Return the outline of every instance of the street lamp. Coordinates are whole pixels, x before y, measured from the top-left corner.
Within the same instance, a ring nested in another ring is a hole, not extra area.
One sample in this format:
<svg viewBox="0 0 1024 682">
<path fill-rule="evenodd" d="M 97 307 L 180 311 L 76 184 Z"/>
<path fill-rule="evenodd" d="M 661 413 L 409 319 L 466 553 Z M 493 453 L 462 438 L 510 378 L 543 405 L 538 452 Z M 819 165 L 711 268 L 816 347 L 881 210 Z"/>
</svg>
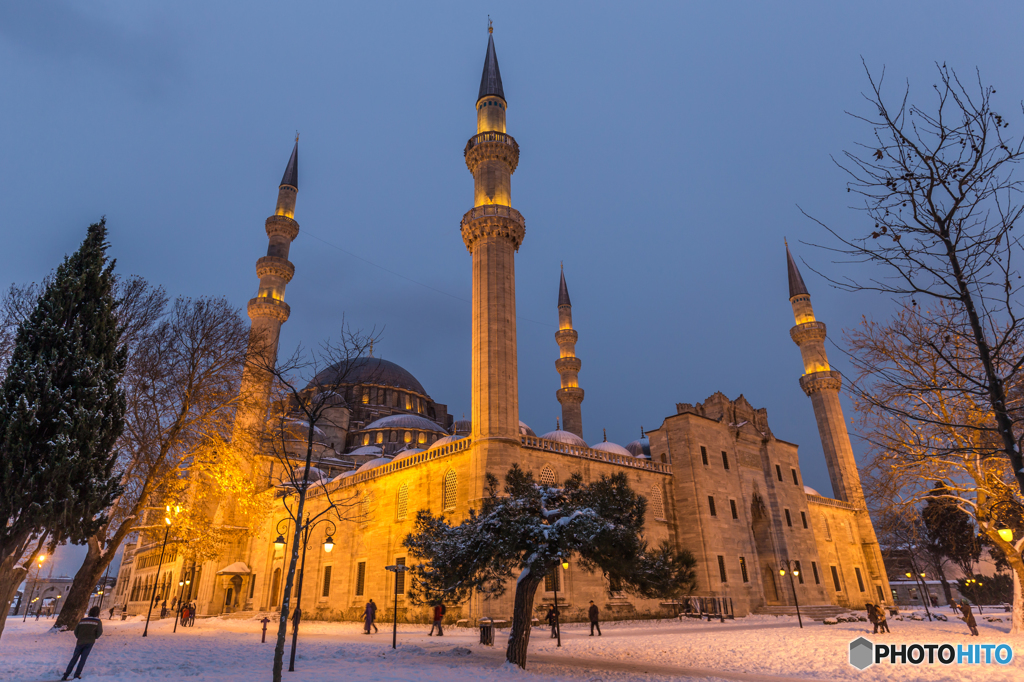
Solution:
<svg viewBox="0 0 1024 682">
<path fill-rule="evenodd" d="M 924 605 L 929 622 L 932 620 L 928 603 L 930 598 L 925 581 L 926 574 L 922 572 L 917 575 L 912 574 L 910 571 L 905 574 L 908 578 L 913 578 L 920 586 L 922 593 L 922 602 Z"/>
<path fill-rule="evenodd" d="M 393 630 L 393 649 L 396 649 L 397 641 L 397 608 L 398 586 L 399 574 L 408 570 L 407 566 L 399 564 L 394 565 L 389 565 L 384 568 L 395 573 L 394 607 Z M 325 541 L 325 551 L 330 552 L 330 549 L 327 548 L 327 544 Z M 328 536 L 328 542 L 332 539 Z M 333 547 L 333 542 L 331 546 Z"/>
<path fill-rule="evenodd" d="M 1008 543 L 1012 542 L 1013 538 L 1013 530 L 1009 528 L 1003 528 L 998 530 L 999 538 Z"/>
<path fill-rule="evenodd" d="M 32 584 L 32 588 L 29 595 L 29 600 L 25 605 L 25 611 L 23 619 L 23 623 L 27 620 L 27 617 L 30 606 L 34 601 L 32 598 L 38 583 L 38 575 L 44 561 L 45 561 L 46 555 L 42 554 L 36 558 L 36 577 Z"/>
<path fill-rule="evenodd" d="M 142 637 L 148 636 L 148 627 L 154 602 L 156 598 L 158 588 L 161 569 L 170 528 L 172 524 L 171 516 L 172 512 L 172 506 L 166 506 L 165 527 L 165 533 L 162 546 L 157 570 L 154 581 L 154 588 L 149 606 L 145 628 Z M 180 514 L 181 506 L 174 506 L 173 511 L 175 517 Z"/>
<path fill-rule="evenodd" d="M 555 626 L 557 641 L 557 647 L 561 647 L 560 632 L 560 611 L 558 605 L 558 587 L 560 579 L 560 576 L 557 572 L 557 565 L 554 569 L 555 573 L 553 582 L 554 592 L 554 604 Z M 559 556 L 559 563 L 564 570 L 568 568 L 568 560 Z"/>
<path fill-rule="evenodd" d="M 299 531 L 302 544 L 302 553 L 298 584 L 296 591 L 296 606 L 293 624 L 293 634 L 290 654 L 289 671 L 294 671 L 295 654 L 297 645 L 297 634 L 299 623 L 301 619 L 301 600 L 303 583 L 305 578 L 304 569 L 306 554 L 312 529 L 323 522 L 329 524 L 330 528 L 327 532 L 323 548 L 326 553 L 330 553 L 334 547 L 333 535 L 337 532 L 335 524 L 328 518 L 317 520 L 326 510 L 311 519 L 307 513 L 305 523 L 301 525 Z M 283 549 L 286 543 L 283 535 L 284 529 L 291 520 L 285 517 L 278 524 L 277 529 L 279 534 L 274 544 L 276 549 Z"/>
<path fill-rule="evenodd" d="M 787 569 L 789 569 L 790 581 L 794 597 L 794 601 L 798 618 L 799 627 L 802 629 L 802 617 L 800 612 L 797 591 L 795 585 L 794 576 L 799 576 L 799 570 L 792 567 L 792 560 L 786 560 L 786 563 L 784 567 L 779 569 L 780 576 L 785 576 L 787 573 Z"/>
</svg>

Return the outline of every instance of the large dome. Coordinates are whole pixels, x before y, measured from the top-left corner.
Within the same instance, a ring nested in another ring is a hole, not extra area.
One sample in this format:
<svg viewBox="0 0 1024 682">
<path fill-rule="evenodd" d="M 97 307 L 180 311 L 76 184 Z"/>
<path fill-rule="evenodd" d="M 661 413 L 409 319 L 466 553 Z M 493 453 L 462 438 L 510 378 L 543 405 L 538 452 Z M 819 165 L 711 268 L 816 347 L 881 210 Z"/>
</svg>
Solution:
<svg viewBox="0 0 1024 682">
<path fill-rule="evenodd" d="M 377 420 L 364 427 L 364 431 L 379 429 L 410 429 L 446 433 L 438 424 L 423 417 L 411 414 L 394 414 Z"/>
<path fill-rule="evenodd" d="M 412 374 L 397 364 L 380 358 L 370 357 L 361 357 L 353 360 L 348 365 L 346 375 L 344 379 L 344 384 L 361 384 L 380 385 L 403 389 L 426 396 L 427 394 L 422 386 Z M 306 388 L 312 388 L 331 384 L 338 380 L 337 376 L 344 363 L 338 363 L 320 372 Z"/>
</svg>

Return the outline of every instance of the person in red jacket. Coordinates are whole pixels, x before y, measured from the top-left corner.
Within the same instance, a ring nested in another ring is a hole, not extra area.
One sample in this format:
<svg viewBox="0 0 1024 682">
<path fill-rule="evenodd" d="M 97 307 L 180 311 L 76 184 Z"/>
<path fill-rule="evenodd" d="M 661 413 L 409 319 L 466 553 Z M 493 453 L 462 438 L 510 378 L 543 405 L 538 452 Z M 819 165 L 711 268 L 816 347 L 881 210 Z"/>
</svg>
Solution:
<svg viewBox="0 0 1024 682">
<path fill-rule="evenodd" d="M 438 631 L 438 636 L 443 636 L 443 627 L 442 629 L 443 620 L 446 610 L 443 603 L 439 602 L 434 606 L 433 615 L 433 621 L 430 633 L 427 634 L 432 637 L 435 627 Z"/>
<path fill-rule="evenodd" d="M 76 679 L 80 679 L 84 666 L 97 638 L 101 636 L 103 631 L 102 622 L 99 617 L 100 611 L 99 606 L 94 606 L 89 611 L 88 615 L 79 622 L 74 631 L 77 641 L 73 656 L 61 680 L 68 680 L 74 666 L 78 663 L 74 676 Z"/>
</svg>

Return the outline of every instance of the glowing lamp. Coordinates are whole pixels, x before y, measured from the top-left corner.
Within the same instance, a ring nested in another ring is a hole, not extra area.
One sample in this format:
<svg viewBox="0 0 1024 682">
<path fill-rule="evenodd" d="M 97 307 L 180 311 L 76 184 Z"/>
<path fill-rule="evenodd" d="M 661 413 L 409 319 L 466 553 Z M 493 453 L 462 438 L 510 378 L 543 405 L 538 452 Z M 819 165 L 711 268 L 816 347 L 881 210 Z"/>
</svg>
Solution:
<svg viewBox="0 0 1024 682">
<path fill-rule="evenodd" d="M 282 550 L 285 546 L 285 540 L 282 535 L 279 535 L 274 542 L 275 549 Z"/>
<path fill-rule="evenodd" d="M 1003 528 L 998 531 L 998 534 L 1001 539 L 1006 542 L 1012 542 L 1013 538 L 1013 533 L 1012 529 L 1008 528 Z"/>
<path fill-rule="evenodd" d="M 179 581 L 179 587 L 181 587 L 185 585 L 184 581 Z"/>
<path fill-rule="evenodd" d="M 794 576 L 799 576 L 800 572 L 798 570 L 794 570 L 793 573 Z"/>
<path fill-rule="evenodd" d="M 922 579 L 926 577 L 926 574 L 923 572 L 919 574 Z"/>
<path fill-rule="evenodd" d="M 171 521 L 170 518 L 166 517 L 165 516 L 165 521 L 167 526 L 171 525 Z"/>
<path fill-rule="evenodd" d="M 323 547 L 325 552 L 329 553 L 334 549 L 334 544 L 333 537 L 327 536 L 324 543 Z"/>
<path fill-rule="evenodd" d="M 911 573 L 909 572 L 908 572 L 905 574 L 907 578 L 911 578 L 913 577 Z"/>
<path fill-rule="evenodd" d="M 185 585 L 190 585 L 191 581 L 192 580 L 188 579 L 185 581 Z"/>
<path fill-rule="evenodd" d="M 569 566 L 569 562 L 567 560 L 563 560 L 561 564 L 562 568 L 565 570 L 567 570 Z"/>
<path fill-rule="evenodd" d="M 59 599 L 63 596 L 59 594 L 55 596 L 57 597 L 55 598 Z"/>
<path fill-rule="evenodd" d="M 784 576 L 786 573 L 785 569 L 779 569 L 779 572 L 780 576 Z"/>
</svg>

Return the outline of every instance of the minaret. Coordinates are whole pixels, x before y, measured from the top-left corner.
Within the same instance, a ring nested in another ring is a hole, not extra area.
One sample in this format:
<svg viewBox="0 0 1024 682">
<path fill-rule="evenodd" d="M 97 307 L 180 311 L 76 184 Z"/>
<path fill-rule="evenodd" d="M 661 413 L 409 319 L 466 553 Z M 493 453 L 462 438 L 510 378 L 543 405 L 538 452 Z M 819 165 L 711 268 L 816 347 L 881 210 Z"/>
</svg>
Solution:
<svg viewBox="0 0 1024 682">
<path fill-rule="evenodd" d="M 524 238 L 525 227 L 522 215 L 510 206 L 510 179 L 518 163 L 519 149 L 515 140 L 506 133 L 506 104 L 493 39 L 493 28 L 490 32 L 477 103 L 477 134 L 469 139 L 464 152 L 466 163 L 474 178 L 474 206 L 461 220 L 461 233 L 468 251 L 472 254 L 472 436 L 483 461 L 499 451 L 511 457 L 507 444 L 519 445 L 516 314 L 514 256 Z"/>
<path fill-rule="evenodd" d="M 561 379 L 560 387 L 555 394 L 562 408 L 562 419 L 564 430 L 572 433 L 582 438 L 582 425 L 581 404 L 584 398 L 584 391 L 578 385 L 578 373 L 581 367 L 581 362 L 575 353 L 575 346 L 578 336 L 572 325 L 571 303 L 568 292 L 563 269 L 560 278 L 558 305 L 559 328 L 554 335 L 560 350 L 560 355 L 555 364 Z"/>
<path fill-rule="evenodd" d="M 276 361 L 281 325 L 289 318 L 290 308 L 284 301 L 286 285 L 294 275 L 294 266 L 288 259 L 291 243 L 299 234 L 299 224 L 293 219 L 298 188 L 298 134 L 280 185 L 275 213 L 266 219 L 265 226 L 269 241 L 267 255 L 257 260 L 256 271 L 260 281 L 257 296 L 248 302 L 248 313 L 252 321 L 250 344 L 258 344 L 258 351 L 262 356 L 260 363 L 268 367 Z M 255 369 L 247 369 L 243 378 L 242 390 L 249 407 L 241 410 L 235 428 L 236 438 L 240 428 L 248 428 L 265 418 L 271 378 L 266 372 Z"/>
</svg>

